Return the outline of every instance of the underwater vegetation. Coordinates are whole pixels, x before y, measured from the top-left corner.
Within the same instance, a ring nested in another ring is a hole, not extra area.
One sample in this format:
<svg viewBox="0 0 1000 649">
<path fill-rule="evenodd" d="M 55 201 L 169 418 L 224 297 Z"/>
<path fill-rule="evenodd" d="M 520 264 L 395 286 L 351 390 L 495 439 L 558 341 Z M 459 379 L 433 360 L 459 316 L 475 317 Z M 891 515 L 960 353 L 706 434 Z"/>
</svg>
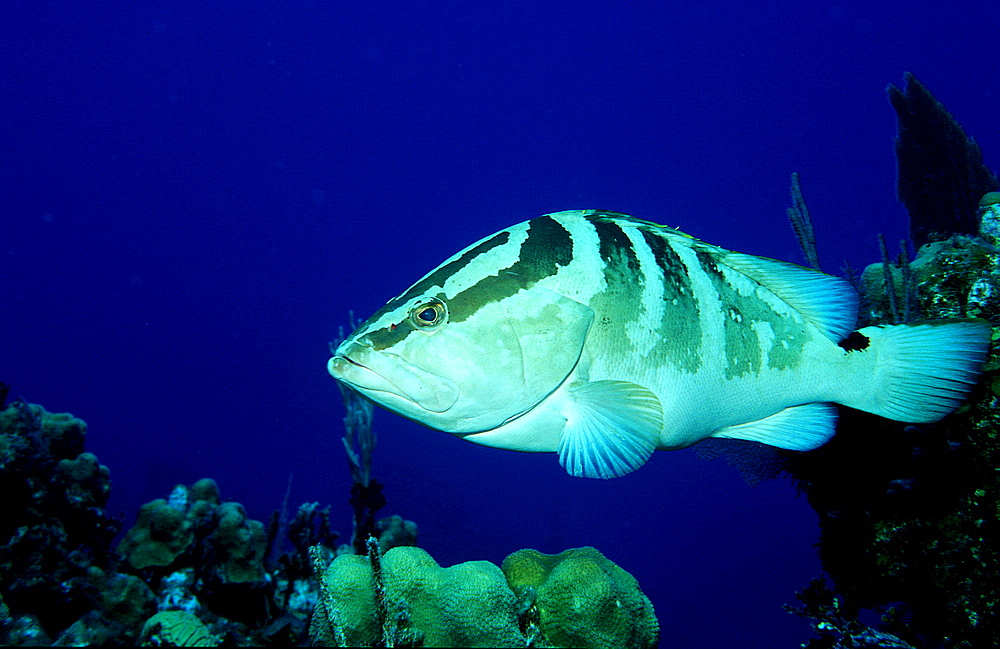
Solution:
<svg viewBox="0 0 1000 649">
<path fill-rule="evenodd" d="M 995 646 L 1000 634 L 1000 365 L 1000 353 L 994 343 L 979 386 L 960 409 L 936 424 L 906 425 L 844 409 L 835 438 L 821 449 L 789 458 L 786 467 L 819 515 L 821 529 L 820 558 L 833 586 L 818 580 L 798 594 L 800 605 L 791 610 L 811 620 L 820 637 L 806 647 L 866 647 L 967 648 Z M 983 166 L 979 150 L 949 114 L 911 74 L 904 92 L 890 85 L 889 96 L 900 117 L 896 151 L 899 162 L 899 198 L 909 210 L 912 240 L 921 246 L 911 262 L 904 246 L 898 260 L 890 259 L 883 242 L 883 262 L 867 266 L 860 279 L 862 325 L 887 324 L 931 319 L 975 317 L 993 322 L 993 342 L 1000 336 L 1000 251 L 997 247 L 1000 200 L 995 176 Z M 859 618 L 880 620 L 874 625 L 863 624 Z"/>
<path fill-rule="evenodd" d="M 910 218 L 910 236 L 915 246 L 919 247 L 930 241 L 953 234 L 974 235 L 978 233 L 976 210 L 981 196 L 1000 188 L 997 178 L 983 163 L 980 149 L 939 101 L 911 73 L 906 73 L 903 89 L 890 84 L 887 89 L 889 100 L 897 115 L 898 132 L 895 141 L 897 164 L 897 197 L 906 208 Z"/>
<path fill-rule="evenodd" d="M 353 552 L 350 545 L 337 546 L 338 535 L 329 528 L 330 508 L 307 502 L 287 516 L 287 504 L 266 524 L 248 518 L 242 504 L 223 500 L 213 479 L 202 479 L 191 485 L 177 485 L 168 496 L 142 505 L 135 523 L 116 546 L 114 541 L 122 523 L 104 510 L 111 489 L 110 471 L 84 449 L 87 424 L 72 415 L 48 412 L 40 406 L 17 400 L 0 411 L 0 532 L 0 645 L 63 645 L 288 646 L 308 643 L 307 624 L 320 590 L 309 557 L 310 547 L 331 556 Z M 416 525 L 395 515 L 374 522 L 375 533 L 386 548 L 416 542 Z"/>
<path fill-rule="evenodd" d="M 40 406 L 17 400 L 0 412 L 0 504 L 4 514 L 0 531 L 0 645 L 216 646 L 420 646 L 655 647 L 659 627 L 652 606 L 633 577 L 592 548 L 578 548 L 552 556 L 525 549 L 508 556 L 501 567 L 481 560 L 444 568 L 416 546 L 417 525 L 396 515 L 374 520 L 374 511 L 386 504 L 379 485 L 371 476 L 371 457 L 375 441 L 370 429 L 370 406 L 353 395 L 344 395 L 347 408 L 345 446 L 354 482 L 349 501 L 355 515 L 355 540 L 339 545 L 330 525 L 330 508 L 307 502 L 289 517 L 286 501 L 267 524 L 249 519 L 242 504 L 224 500 L 212 479 L 177 485 L 168 496 L 145 503 L 117 546 L 113 543 L 122 523 L 103 510 L 110 492 L 110 471 L 84 450 L 86 423 L 70 415 L 49 413 Z M 363 529 L 364 552 L 356 555 L 354 542 Z"/>
</svg>

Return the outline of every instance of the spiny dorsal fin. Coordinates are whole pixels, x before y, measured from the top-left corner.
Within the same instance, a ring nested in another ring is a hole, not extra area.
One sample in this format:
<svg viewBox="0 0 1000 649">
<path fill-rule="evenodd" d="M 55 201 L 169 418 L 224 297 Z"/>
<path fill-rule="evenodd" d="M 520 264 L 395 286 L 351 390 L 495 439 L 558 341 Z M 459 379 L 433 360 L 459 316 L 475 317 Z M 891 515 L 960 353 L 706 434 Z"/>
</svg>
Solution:
<svg viewBox="0 0 1000 649">
<path fill-rule="evenodd" d="M 839 342 L 855 329 L 858 309 L 858 298 L 854 289 L 846 280 L 787 262 L 734 252 L 702 241 L 675 229 L 624 215 L 608 213 L 613 218 L 657 234 L 677 244 L 686 246 L 710 257 L 716 262 L 744 275 L 771 292 L 812 323 L 828 338 L 834 342 Z"/>
</svg>

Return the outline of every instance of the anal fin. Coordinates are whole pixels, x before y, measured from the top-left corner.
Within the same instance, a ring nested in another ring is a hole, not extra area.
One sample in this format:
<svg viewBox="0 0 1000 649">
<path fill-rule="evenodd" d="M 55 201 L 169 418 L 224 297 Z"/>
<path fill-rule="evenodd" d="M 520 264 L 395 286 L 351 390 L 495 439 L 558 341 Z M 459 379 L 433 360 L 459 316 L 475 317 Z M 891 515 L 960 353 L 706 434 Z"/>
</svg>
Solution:
<svg viewBox="0 0 1000 649">
<path fill-rule="evenodd" d="M 815 449 L 827 442 L 834 435 L 837 416 L 837 409 L 832 403 L 816 402 L 786 408 L 774 414 L 759 420 L 727 427 L 714 432 L 712 437 L 754 441 L 789 450 L 804 451 Z"/>
</svg>

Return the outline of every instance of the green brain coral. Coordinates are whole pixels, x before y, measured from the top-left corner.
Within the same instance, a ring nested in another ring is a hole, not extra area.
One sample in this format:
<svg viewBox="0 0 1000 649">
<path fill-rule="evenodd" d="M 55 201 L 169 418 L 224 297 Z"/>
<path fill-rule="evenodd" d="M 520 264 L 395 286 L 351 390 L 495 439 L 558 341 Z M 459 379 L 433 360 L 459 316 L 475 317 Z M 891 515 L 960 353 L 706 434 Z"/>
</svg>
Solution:
<svg viewBox="0 0 1000 649">
<path fill-rule="evenodd" d="M 314 613 L 310 634 L 316 644 L 344 646 L 509 647 L 537 646 L 646 648 L 655 646 L 659 628 L 650 602 L 642 593 L 635 579 L 591 547 L 569 550 L 557 555 L 547 555 L 531 550 L 520 550 L 505 559 L 502 570 L 488 561 L 471 561 L 442 569 L 424 550 L 413 547 L 394 547 L 381 558 L 380 578 L 374 576 L 369 557 L 354 555 L 340 555 L 324 570 L 322 592 Z M 377 605 L 381 596 L 385 607 Z"/>
<path fill-rule="evenodd" d="M 446 568 L 440 567 L 426 551 L 413 547 L 401 546 L 389 550 L 381 559 L 382 579 L 385 593 L 386 615 L 385 635 L 392 637 L 396 646 L 462 647 L 507 647 L 526 646 L 518 628 L 515 599 L 498 567 L 486 561 L 473 561 Z M 371 565 L 367 556 L 343 555 L 332 561 L 323 578 L 324 595 L 317 605 L 310 634 L 318 644 L 349 646 L 374 646 L 381 642 L 384 630 L 379 627 Z"/>
<path fill-rule="evenodd" d="M 528 549 L 515 552 L 504 560 L 502 568 L 512 589 L 524 602 L 534 594 L 533 607 L 537 610 L 538 624 L 542 636 L 548 645 L 558 647 L 655 647 L 657 640 L 659 627 L 650 601 L 641 591 L 635 578 L 591 547 L 569 549 L 554 556 Z"/>
</svg>

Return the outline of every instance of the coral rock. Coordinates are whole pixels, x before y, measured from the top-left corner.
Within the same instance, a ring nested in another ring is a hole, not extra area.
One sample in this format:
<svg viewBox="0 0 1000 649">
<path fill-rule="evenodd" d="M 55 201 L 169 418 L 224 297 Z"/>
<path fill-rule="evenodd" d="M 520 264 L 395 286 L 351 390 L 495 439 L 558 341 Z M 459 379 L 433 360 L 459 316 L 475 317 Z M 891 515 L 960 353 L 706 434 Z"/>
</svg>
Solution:
<svg viewBox="0 0 1000 649">
<path fill-rule="evenodd" d="M 532 550 L 521 550 L 510 555 L 504 560 L 502 569 L 515 593 L 525 600 L 525 594 L 534 591 L 534 606 L 537 610 L 540 630 L 547 645 L 558 647 L 655 647 L 657 640 L 659 627 L 650 601 L 641 591 L 635 578 L 591 547 L 566 550 L 558 555 L 548 555 Z"/>
<path fill-rule="evenodd" d="M 374 646 L 387 640 L 397 644 L 433 646 L 500 647 L 524 647 L 526 642 L 517 625 L 516 600 L 498 567 L 486 561 L 472 561 L 446 568 L 440 566 L 422 549 L 411 547 L 397 547 L 387 552 L 381 560 L 387 613 L 385 631 L 378 625 L 372 569 L 367 556 L 343 555 L 334 560 L 324 576 L 324 592 L 316 609 L 310 634 L 318 644 L 340 643 L 349 646 Z"/>
<path fill-rule="evenodd" d="M 153 566 L 162 567 L 170 565 L 190 546 L 194 539 L 192 525 L 184 513 L 170 506 L 166 500 L 158 499 L 143 505 L 140 509 L 136 523 L 128 532 L 117 550 L 124 555 L 132 567 L 138 570 Z"/>
</svg>

